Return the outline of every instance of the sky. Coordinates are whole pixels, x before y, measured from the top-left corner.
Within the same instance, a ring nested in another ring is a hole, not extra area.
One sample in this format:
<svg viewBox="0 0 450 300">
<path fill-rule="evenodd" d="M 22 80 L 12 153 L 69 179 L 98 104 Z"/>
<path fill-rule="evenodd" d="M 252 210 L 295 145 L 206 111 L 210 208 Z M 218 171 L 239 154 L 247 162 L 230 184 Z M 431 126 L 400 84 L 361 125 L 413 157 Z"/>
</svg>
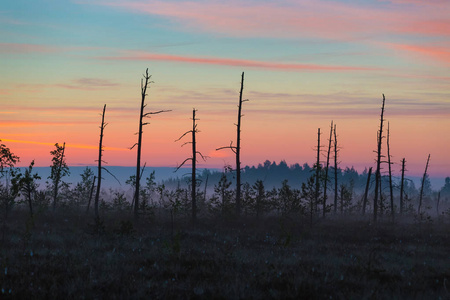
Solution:
<svg viewBox="0 0 450 300">
<path fill-rule="evenodd" d="M 129 149 L 137 140 L 141 79 L 147 68 L 153 79 L 148 91 L 146 112 L 165 110 L 169 112 L 152 116 L 143 133 L 143 161 L 149 166 L 175 167 L 191 155 L 189 146 L 181 146 L 188 138 L 175 142 L 191 125 L 192 109 L 197 109 L 198 124 L 197 149 L 209 159 L 199 162 L 200 167 L 221 168 L 225 165 L 235 166 L 234 152 L 214 149 L 236 142 L 236 128 L 241 72 L 245 73 L 243 97 L 249 100 L 243 104 L 241 161 L 243 165 L 257 165 L 265 160 L 314 165 L 318 128 L 322 129 L 321 146 L 327 147 L 331 120 L 337 125 L 340 167 L 354 167 L 360 171 L 375 165 L 378 127 L 383 93 L 386 98 L 385 118 L 390 128 L 390 146 L 394 174 L 399 174 L 401 158 L 406 158 L 407 174 L 417 176 L 423 173 L 427 157 L 431 153 L 429 176 L 450 176 L 450 0 L 358 0 L 240 0 L 215 1 L 91 0 L 5 0 L 0 3 L 0 140 L 22 159 L 19 165 L 26 166 L 34 159 L 36 166 L 49 166 L 54 143 L 66 143 L 67 164 L 74 166 L 96 165 L 102 108 L 106 104 L 104 143 L 104 159 L 110 166 L 134 166 L 136 159 L 136 149 Z M 323 151 L 321 161 L 327 160 Z"/>
</svg>

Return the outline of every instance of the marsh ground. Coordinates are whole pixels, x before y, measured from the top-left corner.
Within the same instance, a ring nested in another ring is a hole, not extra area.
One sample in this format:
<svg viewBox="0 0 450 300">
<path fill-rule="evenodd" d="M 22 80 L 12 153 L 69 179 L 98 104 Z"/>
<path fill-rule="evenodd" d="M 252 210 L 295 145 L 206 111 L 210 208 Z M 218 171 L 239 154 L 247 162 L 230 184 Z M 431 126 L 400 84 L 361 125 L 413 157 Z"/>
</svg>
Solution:
<svg viewBox="0 0 450 300">
<path fill-rule="evenodd" d="M 393 224 L 385 220 L 375 226 L 369 221 L 350 217 L 319 220 L 312 226 L 305 220 L 290 218 L 266 218 L 257 222 L 253 219 L 226 222 L 212 219 L 200 222 L 194 229 L 184 218 L 176 218 L 173 225 L 169 218 L 141 218 L 139 222 L 133 222 L 129 213 L 111 212 L 103 216 L 103 225 L 96 226 L 91 216 L 71 211 L 41 212 L 35 217 L 32 225 L 26 211 L 17 210 L 11 213 L 2 232 L 4 236 L 0 248 L 0 299 L 38 299 L 42 298 L 69 299 L 260 299 L 268 298 L 329 299 L 450 299 L 450 224 L 434 222 L 420 223 L 407 220 Z"/>
</svg>

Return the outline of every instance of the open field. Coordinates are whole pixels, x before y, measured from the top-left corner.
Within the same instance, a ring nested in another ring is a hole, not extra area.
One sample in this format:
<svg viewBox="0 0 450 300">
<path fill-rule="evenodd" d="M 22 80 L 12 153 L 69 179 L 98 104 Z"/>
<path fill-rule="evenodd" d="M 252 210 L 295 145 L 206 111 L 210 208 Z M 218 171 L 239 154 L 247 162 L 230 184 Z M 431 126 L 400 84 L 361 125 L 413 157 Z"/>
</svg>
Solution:
<svg viewBox="0 0 450 300">
<path fill-rule="evenodd" d="M 139 222 L 133 222 L 129 213 L 110 212 L 103 217 L 101 226 L 94 226 L 93 217 L 80 212 L 59 210 L 56 214 L 43 212 L 37 214 L 32 225 L 25 210 L 12 211 L 2 232 L 4 234 L 0 248 L 0 271 L 1 299 L 32 299 L 47 298 L 70 299 L 117 299 L 132 298 L 155 299 L 222 299 L 300 298 L 310 299 L 450 299 L 450 224 L 416 223 L 411 220 L 393 224 L 384 219 L 375 226 L 368 221 L 330 218 L 317 221 L 311 228 L 308 222 L 292 218 L 267 218 L 258 222 L 253 219 L 226 222 L 209 219 L 192 228 L 185 219 L 178 218 L 172 225 L 170 218 L 142 217 Z"/>
</svg>

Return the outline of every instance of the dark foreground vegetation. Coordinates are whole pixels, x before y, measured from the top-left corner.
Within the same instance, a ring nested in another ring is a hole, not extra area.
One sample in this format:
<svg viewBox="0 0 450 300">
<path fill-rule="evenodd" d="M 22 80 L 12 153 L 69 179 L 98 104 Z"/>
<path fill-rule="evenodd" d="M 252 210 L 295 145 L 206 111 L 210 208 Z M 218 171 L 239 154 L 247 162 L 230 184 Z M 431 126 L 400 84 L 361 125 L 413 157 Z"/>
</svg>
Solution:
<svg viewBox="0 0 450 300">
<path fill-rule="evenodd" d="M 1 299 L 38 299 L 42 298 L 65 299 L 122 299 L 126 298 L 161 299 L 260 299 L 264 298 L 345 299 L 450 299 L 450 227 L 446 219 L 433 222 L 399 218 L 392 224 L 388 217 L 375 224 L 359 216 L 347 217 L 330 216 L 326 219 L 319 219 L 311 225 L 309 219 L 295 216 L 267 216 L 259 220 L 244 217 L 237 221 L 214 218 L 203 219 L 193 228 L 189 218 L 171 218 L 167 211 L 144 216 L 135 221 L 131 212 L 109 211 L 95 224 L 93 215 L 86 215 L 84 210 L 67 209 L 37 211 L 32 218 L 24 208 L 11 211 L 7 223 L 3 224 L 0 251 L 0 271 Z"/>
</svg>

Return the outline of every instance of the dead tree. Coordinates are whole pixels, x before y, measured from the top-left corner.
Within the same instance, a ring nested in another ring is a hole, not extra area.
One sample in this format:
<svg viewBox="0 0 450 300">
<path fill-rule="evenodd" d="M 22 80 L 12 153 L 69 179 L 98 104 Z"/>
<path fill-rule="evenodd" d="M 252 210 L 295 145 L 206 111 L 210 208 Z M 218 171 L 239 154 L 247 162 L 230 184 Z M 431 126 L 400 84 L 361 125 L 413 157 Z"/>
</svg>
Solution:
<svg viewBox="0 0 450 300">
<path fill-rule="evenodd" d="M 230 149 L 235 153 L 236 157 L 236 198 L 235 202 L 236 206 L 236 214 L 239 218 L 241 210 L 241 168 L 240 155 L 241 145 L 240 147 L 241 140 L 240 136 L 241 132 L 241 128 L 242 106 L 243 102 L 249 101 L 247 99 L 243 100 L 242 96 L 243 92 L 244 80 L 244 72 L 242 72 L 241 79 L 241 83 L 239 100 L 238 111 L 238 121 L 236 125 L 237 127 L 237 137 L 236 146 L 232 146 L 232 141 L 229 146 L 221 147 L 216 149 L 216 150 L 226 149 Z"/>
<path fill-rule="evenodd" d="M 96 176 L 93 177 L 93 178 L 91 187 L 89 195 L 88 204 L 86 209 L 86 213 L 90 212 L 89 211 L 90 206 L 92 198 L 95 185 Z"/>
<path fill-rule="evenodd" d="M 98 223 L 99 219 L 99 213 L 98 209 L 99 205 L 99 200 L 101 185 L 102 176 L 101 174 L 102 168 L 102 164 L 103 142 L 103 134 L 104 128 L 108 125 L 104 121 L 106 107 L 105 103 L 102 114 L 102 119 L 100 129 L 99 147 L 98 162 L 98 171 L 97 180 L 98 178 L 96 193 L 94 202 L 94 206 L 95 218 Z"/>
<path fill-rule="evenodd" d="M 317 154 L 316 166 L 315 183 L 315 202 L 314 204 L 316 213 L 317 213 L 319 200 L 319 196 L 320 182 L 319 183 L 320 175 L 320 147 L 321 149 L 320 140 L 320 128 L 318 128 L 318 135 Z"/>
<path fill-rule="evenodd" d="M 395 217 L 394 206 L 393 187 L 392 178 L 392 174 L 390 149 L 390 130 L 389 123 L 388 121 L 387 136 L 387 152 L 388 160 L 389 180 L 390 199 L 391 215 L 392 220 L 393 222 Z"/>
<path fill-rule="evenodd" d="M 338 146 L 337 142 L 336 123 L 334 126 L 334 181 L 335 185 L 334 192 L 335 192 L 334 197 L 334 211 L 335 215 L 337 213 L 338 193 L 338 176 L 337 178 L 338 170 Z"/>
<path fill-rule="evenodd" d="M 365 189 L 364 197 L 363 201 L 362 214 L 365 215 L 366 207 L 367 203 L 368 193 L 370 185 L 370 181 L 373 167 L 372 169 L 372 167 L 369 168 L 368 176 Z"/>
<path fill-rule="evenodd" d="M 403 213 L 404 207 L 403 193 L 404 195 L 404 181 L 405 165 L 406 161 L 404 157 L 402 160 L 401 181 L 400 192 L 400 215 L 404 214 Z"/>
<path fill-rule="evenodd" d="M 421 187 L 419 198 L 418 215 L 420 215 L 422 203 L 423 193 L 425 182 L 427 174 L 427 171 L 429 163 L 430 158 L 430 154 L 429 153 L 427 160 L 426 167 L 423 175 Z"/>
<path fill-rule="evenodd" d="M 381 111 L 380 126 L 380 128 L 378 134 L 378 144 L 376 154 L 377 152 L 377 164 L 375 176 L 375 185 L 374 208 L 374 222 L 377 222 L 378 206 L 378 198 L 379 190 L 381 183 L 381 176 L 380 172 L 381 166 L 381 156 L 382 158 L 381 151 L 382 147 L 383 129 L 384 113 L 385 101 L 385 97 L 383 93 L 383 99 Z"/>
<path fill-rule="evenodd" d="M 192 142 L 187 142 L 182 145 L 183 146 L 187 144 L 192 144 L 192 156 L 186 159 L 177 167 L 175 171 L 178 171 L 187 161 L 191 161 L 192 165 L 191 178 L 191 188 L 192 210 L 192 222 L 194 226 L 197 218 L 197 209 L 196 198 L 197 200 L 196 194 L 197 186 L 196 173 L 197 153 L 201 156 L 204 161 L 205 157 L 201 153 L 196 150 L 196 135 L 199 131 L 198 132 L 196 121 L 199 120 L 195 118 L 196 111 L 197 110 L 193 109 L 193 116 L 192 118 L 193 122 L 192 129 L 186 132 L 178 139 L 176 141 L 180 140 L 185 136 L 190 133 L 192 136 Z"/>
<path fill-rule="evenodd" d="M 164 110 L 153 112 L 144 113 L 144 110 L 147 105 L 145 103 L 145 99 L 147 95 L 147 89 L 152 81 L 150 81 L 151 75 L 148 74 L 148 69 L 147 67 L 146 72 L 141 80 L 141 101 L 139 123 L 139 130 L 137 134 L 138 136 L 138 142 L 133 145 L 130 150 L 137 146 L 137 159 L 135 184 L 134 205 L 134 216 L 136 220 L 138 218 L 138 214 L 140 190 L 140 180 L 142 175 L 141 164 L 142 135 L 143 131 L 143 126 L 148 125 L 148 122 L 143 122 L 144 118 L 150 118 L 151 115 L 171 111 L 169 110 Z"/>
<path fill-rule="evenodd" d="M 330 132 L 328 148 L 326 165 L 325 172 L 324 186 L 323 205 L 323 217 L 325 217 L 326 211 L 327 192 L 328 174 L 330 161 L 331 145 L 332 141 L 333 125 L 333 121 L 331 121 Z"/>
</svg>

